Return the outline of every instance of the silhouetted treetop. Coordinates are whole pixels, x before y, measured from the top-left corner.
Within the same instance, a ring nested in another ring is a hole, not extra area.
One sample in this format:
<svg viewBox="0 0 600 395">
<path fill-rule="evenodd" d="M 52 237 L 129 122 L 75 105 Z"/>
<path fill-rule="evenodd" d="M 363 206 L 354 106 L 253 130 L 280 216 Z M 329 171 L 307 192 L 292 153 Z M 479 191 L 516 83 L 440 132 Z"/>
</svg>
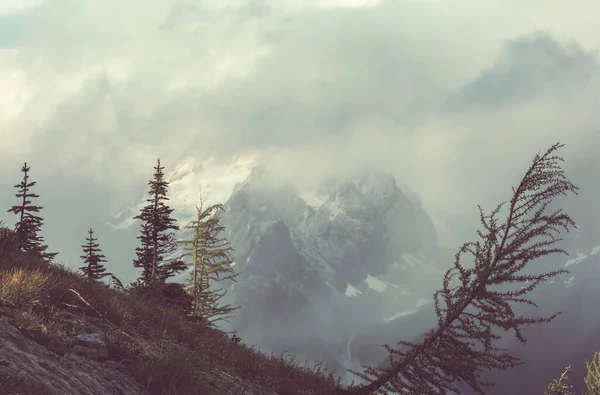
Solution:
<svg viewBox="0 0 600 395">
<path fill-rule="evenodd" d="M 158 158 L 153 177 L 149 182 L 150 189 L 146 207 L 142 208 L 140 214 L 132 218 L 142 220 L 140 236 L 136 237 L 141 241 L 141 246 L 136 249 L 136 258 L 134 262 L 134 266 L 143 270 L 140 280 L 146 283 L 154 282 L 164 283 L 166 279 L 173 276 L 187 267 L 180 259 L 174 259 L 170 257 L 178 249 L 174 231 L 179 230 L 175 220 L 172 216 L 173 209 L 164 203 L 169 200 L 167 195 L 168 183 L 164 178 L 163 167 Z"/>
<path fill-rule="evenodd" d="M 39 235 L 43 221 L 42 217 L 35 215 L 44 207 L 32 205 L 32 200 L 40 196 L 31 192 L 31 188 L 36 185 L 36 182 L 29 181 L 29 168 L 25 162 L 21 169 L 23 173 L 23 178 L 19 184 L 13 186 L 19 190 L 15 195 L 20 201 L 18 205 L 14 205 L 7 211 L 18 215 L 19 219 L 15 225 L 15 233 L 21 250 L 40 254 L 45 262 L 50 262 L 58 254 L 46 252 L 48 247 L 44 242 L 43 237 Z"/>
</svg>

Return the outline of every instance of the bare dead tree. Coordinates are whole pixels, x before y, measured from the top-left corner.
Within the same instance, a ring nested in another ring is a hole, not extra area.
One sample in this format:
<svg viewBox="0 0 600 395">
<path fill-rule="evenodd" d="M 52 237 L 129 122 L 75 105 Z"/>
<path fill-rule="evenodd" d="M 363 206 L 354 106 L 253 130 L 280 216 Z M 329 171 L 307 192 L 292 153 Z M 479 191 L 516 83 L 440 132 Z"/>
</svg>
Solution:
<svg viewBox="0 0 600 395">
<path fill-rule="evenodd" d="M 559 210 L 548 214 L 546 210 L 554 198 L 560 195 L 577 194 L 578 188 L 567 179 L 560 164 L 564 160 L 553 153 L 564 145 L 556 143 L 542 155 L 538 153 L 516 189 L 512 188 L 513 193 L 505 220 L 499 224 L 498 215 L 506 202 L 500 204 L 487 216 L 479 205 L 480 219 L 483 229 L 478 231 L 481 241 L 464 243 L 455 257 L 454 267 L 448 270 L 444 276 L 442 289 L 434 294 L 435 309 L 438 320 L 437 327 L 427 332 L 422 340 L 414 342 L 404 341 L 398 343 L 399 349 L 384 345 L 389 354 L 389 362 L 386 368 L 366 367 L 364 372 L 352 372 L 367 381 L 367 384 L 337 391 L 336 395 L 356 394 L 393 393 L 416 395 L 443 395 L 451 391 L 458 392 L 457 384 L 466 384 L 478 393 L 484 395 L 484 388 L 495 385 L 482 379 L 481 375 L 488 370 L 504 370 L 522 364 L 520 359 L 493 345 L 500 337 L 493 329 L 511 330 L 522 343 L 527 342 L 521 332 L 523 326 L 551 322 L 559 313 L 546 317 L 532 317 L 516 316 L 512 308 L 512 303 L 522 303 L 538 307 L 526 295 L 541 283 L 569 271 L 559 270 L 529 276 L 521 272 L 531 260 L 558 253 L 567 254 L 565 250 L 554 246 L 558 241 L 561 230 L 567 231 L 576 226 L 571 217 Z M 472 255 L 474 268 L 467 268 L 460 262 L 464 255 Z M 500 291 L 498 285 L 513 285 L 515 290 Z"/>
</svg>

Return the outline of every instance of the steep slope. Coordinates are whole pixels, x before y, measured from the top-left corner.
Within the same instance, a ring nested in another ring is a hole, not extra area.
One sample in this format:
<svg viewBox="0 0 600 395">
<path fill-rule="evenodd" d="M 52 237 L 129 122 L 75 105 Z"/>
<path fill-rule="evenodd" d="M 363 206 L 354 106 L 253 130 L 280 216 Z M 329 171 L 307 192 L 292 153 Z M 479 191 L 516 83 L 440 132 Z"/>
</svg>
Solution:
<svg viewBox="0 0 600 395">
<path fill-rule="evenodd" d="M 91 393 L 122 394 L 145 394 L 144 389 L 115 362 L 111 360 L 106 346 L 99 336 L 98 322 L 87 322 L 87 333 L 66 335 L 62 334 L 61 338 L 64 350 L 62 356 L 57 350 L 57 341 L 52 342 L 54 347 L 44 346 L 40 339 L 36 342 L 34 336 L 26 337 L 27 331 L 21 331 L 12 323 L 16 315 L 11 306 L 3 305 L 0 309 L 0 339 L 3 361 L 0 371 L 2 375 L 12 377 L 14 381 L 19 377 L 35 378 L 48 394 L 79 394 L 83 395 Z M 60 317 L 72 324 L 81 324 L 81 318 L 69 312 L 57 312 Z M 85 339 L 85 334 L 89 338 L 98 338 L 95 342 L 79 342 L 78 338 Z M 82 350 L 88 350 L 88 358 L 83 355 Z M 58 334 L 53 335 L 58 338 Z"/>
<path fill-rule="evenodd" d="M 227 302 L 241 306 L 227 329 L 236 329 L 245 341 L 258 344 L 266 351 L 287 351 L 299 353 L 301 358 L 324 359 L 338 369 L 349 367 L 345 343 L 376 322 L 388 322 L 427 303 L 438 284 L 441 274 L 450 265 L 453 252 L 439 246 L 433 224 L 416 197 L 401 190 L 392 176 L 383 172 L 369 171 L 324 180 L 314 191 L 298 191 L 290 185 L 276 181 L 264 168 L 254 167 L 241 182 L 236 185 L 226 203 L 223 221 L 233 248 L 236 267 L 241 273 L 236 284 L 226 284 L 230 289 Z M 200 190 L 202 165 L 182 165 L 167 178 L 172 184 L 171 201 L 179 220 L 188 221 L 193 213 L 193 200 Z M 115 226 L 130 227 L 127 217 L 123 215 Z M 176 280 L 183 281 L 190 275 L 183 272 Z"/>
<path fill-rule="evenodd" d="M 245 395 L 308 394 L 330 393 L 339 384 L 325 372 L 300 367 L 288 358 L 265 355 L 220 331 L 189 318 L 181 311 L 173 308 L 163 299 L 135 289 L 114 289 L 100 282 L 93 281 L 58 264 L 49 264 L 34 254 L 21 251 L 8 230 L 0 232 L 0 363 L 0 393 L 65 394 L 192 394 Z"/>
<path fill-rule="evenodd" d="M 147 390 L 121 363 L 113 345 L 106 340 L 115 334 L 108 325 L 100 319 L 84 315 L 79 312 L 55 311 L 55 321 L 74 328 L 70 331 L 36 332 L 37 328 L 18 327 L 14 324 L 23 320 L 23 314 L 6 305 L 0 305 L 0 348 L 3 357 L 0 363 L 0 378 L 7 377 L 14 381 L 21 380 L 38 383 L 35 394 L 61 395 L 66 393 L 76 395 L 100 394 L 145 395 L 157 392 Z M 276 392 L 240 380 L 220 370 L 197 372 L 208 384 L 196 390 L 204 394 L 232 395 L 247 394 L 276 395 Z M 161 345 L 139 336 L 134 338 L 135 342 L 142 345 L 146 353 L 159 356 Z"/>
</svg>

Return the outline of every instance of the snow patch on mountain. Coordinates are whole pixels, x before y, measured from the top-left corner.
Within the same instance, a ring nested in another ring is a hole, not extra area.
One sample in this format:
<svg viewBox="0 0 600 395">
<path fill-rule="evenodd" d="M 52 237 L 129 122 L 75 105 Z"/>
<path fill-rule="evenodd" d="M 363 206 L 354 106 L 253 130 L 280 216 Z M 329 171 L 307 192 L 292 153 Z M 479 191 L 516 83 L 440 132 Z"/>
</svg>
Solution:
<svg viewBox="0 0 600 395">
<path fill-rule="evenodd" d="M 574 258 L 567 261 L 564 266 L 566 267 L 577 264 L 585 260 L 588 256 L 579 252 L 577 252 L 577 256 Z"/>
<path fill-rule="evenodd" d="M 345 292 L 345 295 L 349 297 L 355 297 L 358 295 L 362 294 L 362 292 L 358 290 L 354 287 L 351 285 L 347 285 L 347 288 Z"/>
<path fill-rule="evenodd" d="M 307 205 L 315 210 L 320 208 L 325 202 L 325 200 L 323 196 L 319 196 L 318 194 L 313 191 L 304 191 L 299 194 L 299 196 Z"/>
<path fill-rule="evenodd" d="M 383 322 L 387 324 L 399 318 L 413 314 L 421 310 L 424 306 L 428 305 L 433 302 L 432 301 L 424 298 L 418 298 L 414 308 L 407 310 L 399 312 L 391 316 L 384 319 Z"/>
<path fill-rule="evenodd" d="M 365 281 L 370 289 L 372 289 L 378 292 L 384 292 L 388 286 L 389 285 L 380 280 L 370 275 L 367 275 Z"/>
</svg>

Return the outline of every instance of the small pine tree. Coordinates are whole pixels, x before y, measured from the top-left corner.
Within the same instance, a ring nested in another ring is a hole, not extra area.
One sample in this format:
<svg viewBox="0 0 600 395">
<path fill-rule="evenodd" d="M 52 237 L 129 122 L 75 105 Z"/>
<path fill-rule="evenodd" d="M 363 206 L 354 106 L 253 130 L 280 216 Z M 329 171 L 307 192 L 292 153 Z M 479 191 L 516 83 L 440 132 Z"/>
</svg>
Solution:
<svg viewBox="0 0 600 395">
<path fill-rule="evenodd" d="M 163 168 L 158 158 L 153 179 L 149 181 L 150 189 L 148 203 L 134 219 L 138 219 L 142 221 L 140 234 L 137 238 L 141 241 L 141 246 L 136 249 L 136 258 L 133 263 L 135 267 L 143 269 L 140 279 L 146 285 L 151 283 L 164 284 L 166 280 L 181 271 L 185 270 L 185 264 L 179 259 L 168 258 L 178 249 L 174 231 L 179 229 L 175 219 L 171 217 L 173 210 L 164 203 L 167 199 L 168 183 L 164 178 Z"/>
<path fill-rule="evenodd" d="M 218 290 L 213 287 L 215 281 L 234 280 L 240 274 L 235 272 L 232 266 L 233 262 L 230 253 L 233 249 L 225 238 L 220 236 L 225 227 L 221 226 L 219 213 L 224 207 L 220 204 L 209 205 L 206 209 L 201 201 L 200 207 L 196 207 L 197 219 L 191 222 L 184 228 L 191 231 L 191 238 L 180 242 L 184 247 L 184 257 L 191 257 L 192 272 L 190 277 L 190 286 L 193 297 L 193 309 L 192 316 L 199 318 L 211 324 L 230 318 L 230 314 L 240 307 L 233 307 L 229 305 L 219 305 L 220 300 L 226 295 L 226 290 L 222 289 Z"/>
<path fill-rule="evenodd" d="M 105 256 L 102 254 L 96 239 L 93 235 L 93 230 L 89 228 L 89 237 L 86 239 L 87 243 L 82 246 L 84 254 L 81 257 L 86 266 L 80 267 L 85 276 L 91 279 L 98 280 L 113 274 L 106 272 L 106 269 L 102 263 L 106 261 Z"/>
<path fill-rule="evenodd" d="M 40 216 L 33 214 L 38 212 L 44 207 L 32 205 L 32 199 L 40 197 L 39 195 L 32 193 L 30 189 L 37 183 L 35 182 L 30 182 L 28 173 L 30 169 L 25 162 L 21 169 L 23 173 L 23 178 L 21 182 L 13 187 L 18 188 L 18 192 L 15 196 L 21 200 L 20 204 L 12 206 L 8 211 L 18 215 L 19 219 L 15 226 L 15 232 L 19 247 L 22 251 L 38 253 L 42 258 L 42 260 L 48 263 L 52 261 L 57 254 L 47 252 L 48 246 L 44 244 L 43 237 L 38 234 L 43 224 L 43 220 Z"/>
</svg>

